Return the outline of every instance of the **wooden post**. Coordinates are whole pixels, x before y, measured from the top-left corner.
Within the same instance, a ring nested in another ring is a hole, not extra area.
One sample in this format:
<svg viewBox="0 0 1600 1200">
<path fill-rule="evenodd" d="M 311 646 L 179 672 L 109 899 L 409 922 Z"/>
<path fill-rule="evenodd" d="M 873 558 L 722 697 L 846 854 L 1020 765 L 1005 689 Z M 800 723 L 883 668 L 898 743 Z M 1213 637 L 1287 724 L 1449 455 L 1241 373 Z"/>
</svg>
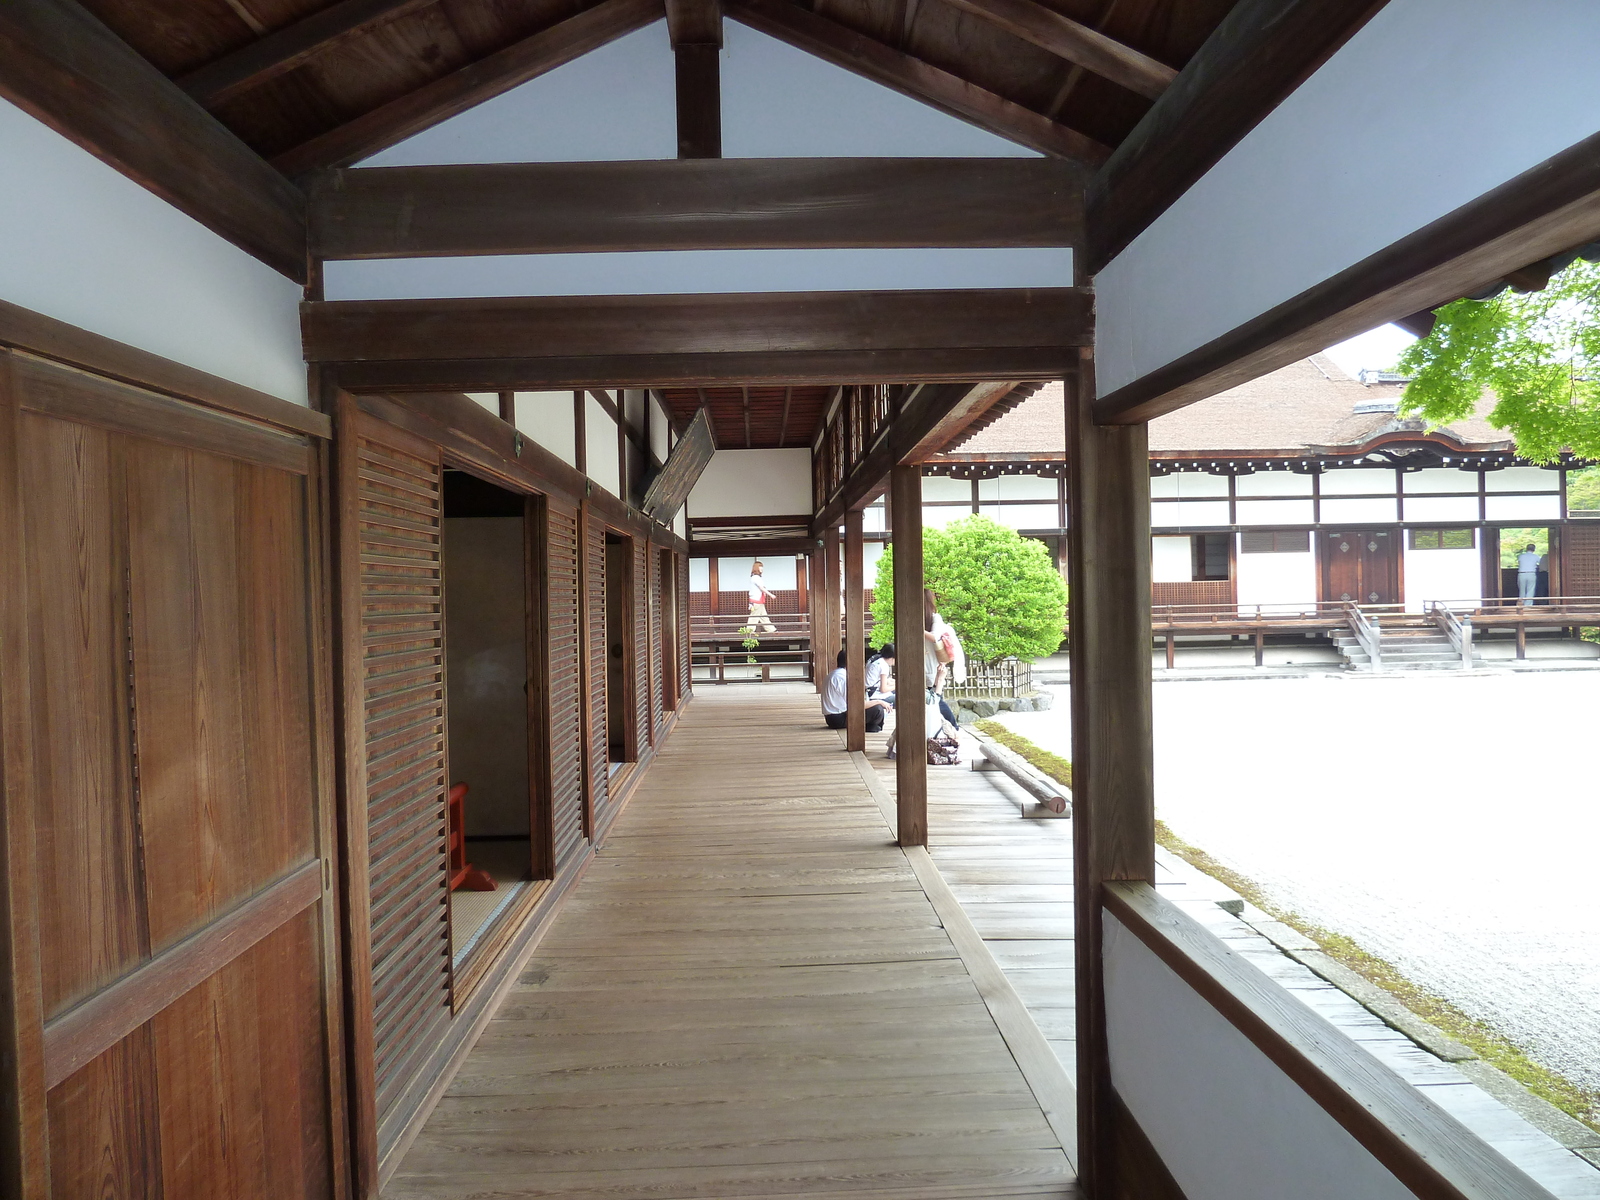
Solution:
<svg viewBox="0 0 1600 1200">
<path fill-rule="evenodd" d="M 847 673 L 847 750 L 865 751 L 865 674 L 863 515 L 861 509 L 852 509 L 845 513 L 844 591 Z"/>
<path fill-rule="evenodd" d="M 833 671 L 840 644 L 841 605 L 840 540 L 837 528 L 830 528 L 824 532 L 823 561 L 823 578 L 824 594 L 820 607 L 820 630 L 815 631 L 819 653 L 816 685 L 819 692 L 825 687 L 829 674 Z"/>
<path fill-rule="evenodd" d="M 924 623 L 922 601 L 924 578 L 921 519 L 921 464 L 905 464 L 891 468 L 891 490 L 893 510 L 897 517 L 892 532 L 895 643 L 897 652 L 897 828 L 899 845 L 927 845 L 927 778 L 925 684 L 923 669 Z"/>
<path fill-rule="evenodd" d="M 1115 1098 L 1110 1081 L 1101 950 L 1103 883 L 1114 880 L 1154 881 L 1154 833 L 1152 742 L 1149 479 L 1146 425 L 1097 426 L 1089 416 L 1094 390 L 1092 356 L 1085 350 L 1076 377 L 1066 378 L 1068 465 L 1075 926 L 1079 1174 L 1086 1194 L 1108 1198 L 1119 1196 L 1113 1168 Z"/>
</svg>

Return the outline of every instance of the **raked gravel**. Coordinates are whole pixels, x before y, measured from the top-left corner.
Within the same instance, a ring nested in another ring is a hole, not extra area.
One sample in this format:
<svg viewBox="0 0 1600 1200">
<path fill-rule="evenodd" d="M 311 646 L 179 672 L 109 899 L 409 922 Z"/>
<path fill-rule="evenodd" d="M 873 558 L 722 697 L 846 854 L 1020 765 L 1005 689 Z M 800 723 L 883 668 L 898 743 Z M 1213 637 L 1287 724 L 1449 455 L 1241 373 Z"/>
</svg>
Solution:
<svg viewBox="0 0 1600 1200">
<path fill-rule="evenodd" d="M 1420 984 L 1495 1026 L 1538 1060 L 1583 1086 L 1600 1091 L 1600 671 L 1520 675 L 1423 673 L 1388 676 L 1157 682 L 1154 691 L 1157 813 L 1177 834 L 1260 884 L 1276 903 L 1354 939 Z M 1001 714 L 1003 723 L 1047 749 L 1070 756 L 1070 720 L 1064 689 L 1050 712 Z"/>
</svg>

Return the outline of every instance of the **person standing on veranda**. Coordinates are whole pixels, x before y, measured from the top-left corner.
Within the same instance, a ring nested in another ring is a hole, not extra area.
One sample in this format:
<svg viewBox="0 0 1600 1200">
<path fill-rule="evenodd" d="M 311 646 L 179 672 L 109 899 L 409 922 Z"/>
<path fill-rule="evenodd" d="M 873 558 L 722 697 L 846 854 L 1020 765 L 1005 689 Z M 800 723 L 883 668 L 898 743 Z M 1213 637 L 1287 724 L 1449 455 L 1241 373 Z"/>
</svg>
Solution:
<svg viewBox="0 0 1600 1200">
<path fill-rule="evenodd" d="M 1524 605 L 1536 598 L 1538 575 L 1542 559 L 1534 543 L 1528 543 L 1523 551 L 1517 556 L 1519 605 Z"/>
<path fill-rule="evenodd" d="M 776 633 L 776 628 L 770 619 L 767 608 L 767 600 L 777 598 L 765 585 L 763 577 L 764 568 L 760 560 L 753 562 L 749 583 L 749 602 L 748 625 L 755 632 Z"/>
</svg>

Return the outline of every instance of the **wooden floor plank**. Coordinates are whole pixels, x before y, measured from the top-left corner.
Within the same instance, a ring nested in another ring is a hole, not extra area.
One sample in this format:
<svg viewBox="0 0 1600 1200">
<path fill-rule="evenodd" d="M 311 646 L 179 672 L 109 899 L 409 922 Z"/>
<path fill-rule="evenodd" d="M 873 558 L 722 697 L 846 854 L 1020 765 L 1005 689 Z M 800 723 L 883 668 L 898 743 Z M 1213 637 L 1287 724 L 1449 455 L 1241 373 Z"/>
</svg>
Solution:
<svg viewBox="0 0 1600 1200">
<path fill-rule="evenodd" d="M 991 976 L 973 977 L 970 956 L 984 944 L 963 917 L 965 952 L 951 938 L 952 897 L 933 871 L 940 900 L 930 900 L 929 881 L 895 844 L 865 778 L 815 717 L 815 697 L 703 688 L 644 778 L 582 881 L 461 1066 L 384 1192 L 391 1200 L 441 1200 L 482 1195 L 616 1200 L 733 1199 L 965 1200 L 1077 1195 L 1061 1132 L 996 1022 L 992 993 L 999 968 L 984 955 Z M 1060 920 L 1070 880 L 1054 860 L 1030 863 L 1027 879 L 974 877 L 973 909 L 996 928 Z M 988 859 L 974 859 L 978 873 L 993 872 L 993 831 L 958 804 L 940 809 Z"/>
</svg>

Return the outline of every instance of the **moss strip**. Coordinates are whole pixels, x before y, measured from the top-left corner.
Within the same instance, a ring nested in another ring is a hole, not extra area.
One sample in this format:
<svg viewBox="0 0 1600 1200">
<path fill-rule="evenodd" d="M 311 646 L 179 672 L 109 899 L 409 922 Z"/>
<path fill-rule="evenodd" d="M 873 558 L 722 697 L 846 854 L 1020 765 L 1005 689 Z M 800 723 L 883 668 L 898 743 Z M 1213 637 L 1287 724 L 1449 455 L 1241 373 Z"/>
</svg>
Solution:
<svg viewBox="0 0 1600 1200">
<path fill-rule="evenodd" d="M 1347 936 L 1325 929 L 1273 904 L 1258 884 L 1181 839 L 1164 822 L 1156 821 L 1156 843 L 1223 884 L 1255 906 L 1314 941 L 1331 958 L 1388 992 L 1417 1016 L 1469 1047 L 1479 1058 L 1504 1072 L 1533 1094 L 1594 1129 L 1600 1130 L 1600 1092 L 1588 1090 L 1530 1059 L 1524 1051 L 1498 1031 L 1406 978 L 1393 964 L 1367 951 Z M 1070 761 L 1044 750 L 991 719 L 975 726 L 1056 780 L 1071 786 Z"/>
</svg>

